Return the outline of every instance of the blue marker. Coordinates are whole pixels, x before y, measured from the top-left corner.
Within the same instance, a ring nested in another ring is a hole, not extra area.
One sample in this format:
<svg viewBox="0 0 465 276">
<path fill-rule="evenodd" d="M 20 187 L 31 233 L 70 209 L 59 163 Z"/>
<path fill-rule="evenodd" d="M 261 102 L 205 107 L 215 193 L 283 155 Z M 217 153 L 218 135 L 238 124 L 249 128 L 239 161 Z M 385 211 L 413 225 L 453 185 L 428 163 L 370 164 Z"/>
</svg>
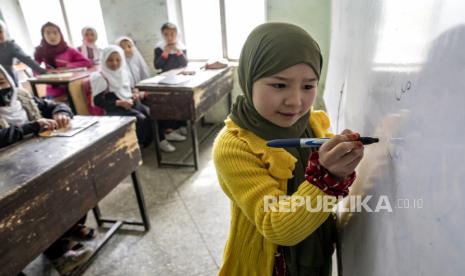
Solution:
<svg viewBox="0 0 465 276">
<path fill-rule="evenodd" d="M 272 147 L 286 148 L 301 147 L 320 147 L 323 143 L 327 142 L 330 138 L 301 138 L 303 139 L 295 138 L 288 139 L 279 139 L 267 141 L 267 146 Z M 379 138 L 367 137 L 360 137 L 358 141 L 361 141 L 365 146 L 370 144 L 379 142 Z"/>
</svg>

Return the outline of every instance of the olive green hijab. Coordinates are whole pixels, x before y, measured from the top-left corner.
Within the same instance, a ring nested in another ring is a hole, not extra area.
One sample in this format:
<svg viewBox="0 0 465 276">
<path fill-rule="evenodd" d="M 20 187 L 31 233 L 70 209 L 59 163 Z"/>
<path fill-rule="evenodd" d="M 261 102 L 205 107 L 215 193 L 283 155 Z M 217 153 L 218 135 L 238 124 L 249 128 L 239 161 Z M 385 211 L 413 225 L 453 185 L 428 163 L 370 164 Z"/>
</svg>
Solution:
<svg viewBox="0 0 465 276">
<path fill-rule="evenodd" d="M 292 66 L 303 63 L 310 65 L 319 79 L 322 66 L 322 56 L 317 42 L 303 29 L 295 25 L 284 23 L 266 23 L 255 28 L 248 37 L 243 47 L 240 58 L 238 70 L 239 83 L 244 95 L 238 96 L 230 114 L 231 119 L 242 128 L 250 131 L 266 140 L 284 138 L 313 137 L 309 122 L 310 112 L 303 116 L 293 125 L 287 128 L 280 127 L 263 118 L 255 109 L 252 98 L 252 90 L 254 82 L 261 78 L 271 76 Z M 288 271 L 291 275 L 308 275 L 317 276 L 330 274 L 331 268 L 332 240 L 334 227 L 333 220 L 329 219 L 307 238 L 295 246 L 281 247 L 285 257 Z M 310 151 L 306 149 L 286 148 L 297 160 L 293 178 L 288 181 L 287 193 L 290 195 L 297 191 L 298 187 L 305 179 L 305 172 L 306 164 Z"/>
<path fill-rule="evenodd" d="M 242 128 L 252 131 L 265 140 L 283 138 L 301 137 L 305 130 L 308 126 L 309 114 L 301 118 L 292 126 L 288 128 L 283 128 L 275 125 L 264 118 L 257 112 L 253 105 L 252 96 L 252 90 L 254 82 L 261 78 L 270 76 L 300 63 L 308 64 L 314 71 L 318 78 L 320 77 L 322 62 L 322 58 L 318 44 L 306 31 L 299 27 L 291 24 L 283 23 L 265 23 L 255 28 L 248 37 L 243 47 L 240 58 L 238 70 L 239 83 L 244 95 L 238 96 L 232 110 L 231 119 Z"/>
</svg>

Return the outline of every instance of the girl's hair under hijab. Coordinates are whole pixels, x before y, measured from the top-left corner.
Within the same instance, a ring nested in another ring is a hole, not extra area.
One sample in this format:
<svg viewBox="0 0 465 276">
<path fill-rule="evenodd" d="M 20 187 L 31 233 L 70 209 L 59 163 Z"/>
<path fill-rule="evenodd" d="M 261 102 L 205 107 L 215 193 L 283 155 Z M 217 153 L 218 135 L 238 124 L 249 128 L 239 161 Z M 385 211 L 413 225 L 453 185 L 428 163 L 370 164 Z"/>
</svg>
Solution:
<svg viewBox="0 0 465 276">
<path fill-rule="evenodd" d="M 161 28 L 161 32 L 163 32 L 163 31 L 168 29 L 171 30 L 175 30 L 177 33 L 178 29 L 177 31 L 177 26 L 174 24 L 170 22 L 166 22 L 168 23 L 163 24 Z"/>
</svg>

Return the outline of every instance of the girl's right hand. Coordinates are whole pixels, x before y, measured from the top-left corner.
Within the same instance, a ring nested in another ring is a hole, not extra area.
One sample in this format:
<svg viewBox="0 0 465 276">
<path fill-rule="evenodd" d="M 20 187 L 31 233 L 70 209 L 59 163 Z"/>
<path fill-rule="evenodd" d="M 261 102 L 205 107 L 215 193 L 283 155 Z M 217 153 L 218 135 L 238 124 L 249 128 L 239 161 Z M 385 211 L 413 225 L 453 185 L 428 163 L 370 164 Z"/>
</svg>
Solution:
<svg viewBox="0 0 465 276">
<path fill-rule="evenodd" d="M 355 169 L 363 157 L 364 149 L 362 142 L 358 141 L 360 135 L 357 133 L 347 129 L 339 135 L 335 136 L 321 146 L 319 150 L 319 163 L 333 175 L 340 178 L 344 178 L 352 173 Z"/>
<path fill-rule="evenodd" d="M 42 118 L 36 121 L 39 125 L 40 127 L 40 131 L 53 130 L 58 128 L 58 124 L 55 120 Z"/>
<path fill-rule="evenodd" d="M 126 109 L 131 109 L 134 103 L 133 104 L 133 100 L 118 100 L 116 103 L 116 105 L 122 107 Z"/>
</svg>

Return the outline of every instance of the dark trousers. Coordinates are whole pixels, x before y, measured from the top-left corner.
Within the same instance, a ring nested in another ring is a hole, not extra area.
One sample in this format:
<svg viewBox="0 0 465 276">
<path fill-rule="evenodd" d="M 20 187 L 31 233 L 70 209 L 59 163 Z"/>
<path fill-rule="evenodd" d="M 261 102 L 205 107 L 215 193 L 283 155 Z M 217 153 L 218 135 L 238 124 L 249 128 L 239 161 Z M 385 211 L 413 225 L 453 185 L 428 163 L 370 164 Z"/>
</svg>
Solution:
<svg viewBox="0 0 465 276">
<path fill-rule="evenodd" d="M 143 146 L 148 146 L 153 140 L 153 131 L 152 122 L 150 116 L 150 109 L 139 101 L 135 101 L 133 107 L 130 109 L 126 109 L 122 107 L 116 106 L 109 109 L 105 109 L 107 115 L 112 116 L 133 116 L 137 118 L 136 125 L 136 131 L 139 143 Z"/>
</svg>

